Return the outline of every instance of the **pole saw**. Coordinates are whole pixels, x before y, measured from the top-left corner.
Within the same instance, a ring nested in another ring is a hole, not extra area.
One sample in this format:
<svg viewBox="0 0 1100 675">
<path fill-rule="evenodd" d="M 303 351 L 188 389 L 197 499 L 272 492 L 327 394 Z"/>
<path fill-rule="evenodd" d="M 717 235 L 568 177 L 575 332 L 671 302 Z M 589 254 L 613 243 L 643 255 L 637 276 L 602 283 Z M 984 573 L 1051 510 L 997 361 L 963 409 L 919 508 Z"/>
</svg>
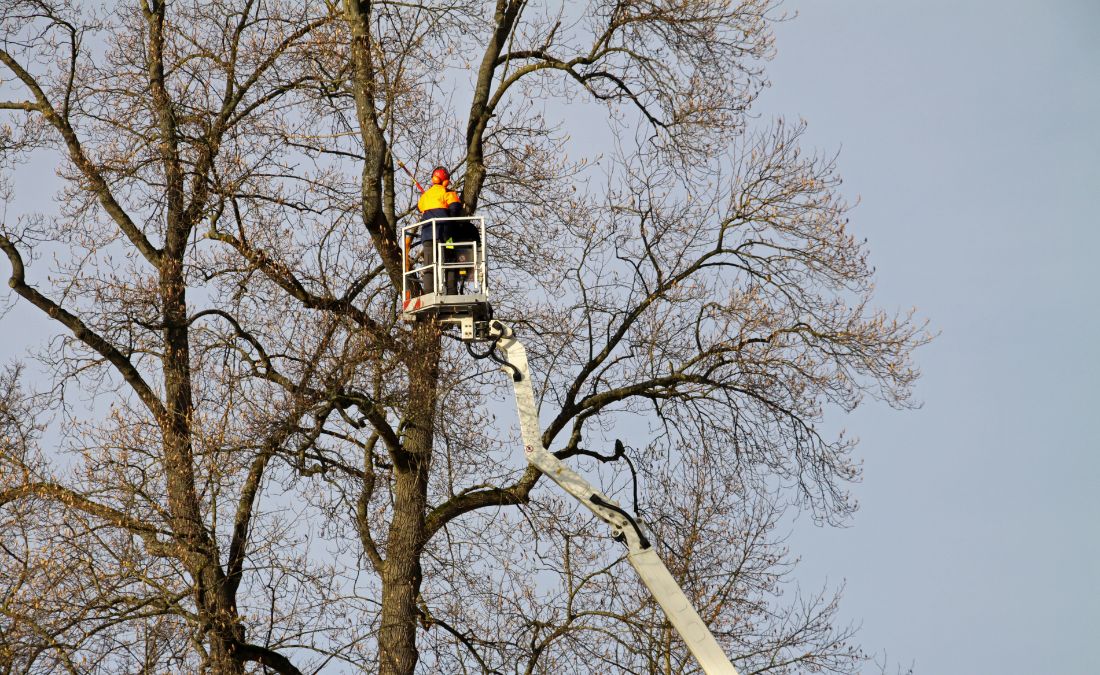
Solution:
<svg viewBox="0 0 1100 675">
<path fill-rule="evenodd" d="M 412 172 L 407 168 L 403 162 L 398 159 L 394 158 L 399 167 L 403 169 L 413 182 L 422 195 L 426 191 L 417 180 Z"/>
<path fill-rule="evenodd" d="M 410 252 L 412 244 L 412 237 L 407 233 L 403 239 L 403 253 L 406 269 L 410 268 L 412 264 Z M 417 180 L 414 175 L 405 165 L 401 160 L 394 158 L 399 167 L 407 174 L 421 194 L 426 191 Z M 410 292 L 406 291 L 404 300 L 408 301 L 411 297 Z"/>
</svg>

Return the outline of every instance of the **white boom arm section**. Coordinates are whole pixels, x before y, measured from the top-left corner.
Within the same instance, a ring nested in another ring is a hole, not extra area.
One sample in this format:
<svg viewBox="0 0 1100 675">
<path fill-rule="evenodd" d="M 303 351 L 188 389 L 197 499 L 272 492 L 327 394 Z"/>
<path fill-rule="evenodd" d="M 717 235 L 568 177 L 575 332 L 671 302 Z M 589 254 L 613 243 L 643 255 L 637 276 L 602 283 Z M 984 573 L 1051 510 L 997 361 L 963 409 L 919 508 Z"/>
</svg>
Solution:
<svg viewBox="0 0 1100 675">
<path fill-rule="evenodd" d="M 507 362 L 517 370 L 513 374 L 515 398 L 527 460 L 612 527 L 614 539 L 626 542 L 628 549 L 628 560 L 664 611 L 672 625 L 678 632 L 707 675 L 737 675 L 737 672 L 678 584 L 669 572 L 633 518 L 614 501 L 596 489 L 581 476 L 569 468 L 542 445 L 538 413 L 531 383 L 526 351 L 510 329 L 494 320 L 492 332 L 498 334 L 497 344 Z"/>
</svg>

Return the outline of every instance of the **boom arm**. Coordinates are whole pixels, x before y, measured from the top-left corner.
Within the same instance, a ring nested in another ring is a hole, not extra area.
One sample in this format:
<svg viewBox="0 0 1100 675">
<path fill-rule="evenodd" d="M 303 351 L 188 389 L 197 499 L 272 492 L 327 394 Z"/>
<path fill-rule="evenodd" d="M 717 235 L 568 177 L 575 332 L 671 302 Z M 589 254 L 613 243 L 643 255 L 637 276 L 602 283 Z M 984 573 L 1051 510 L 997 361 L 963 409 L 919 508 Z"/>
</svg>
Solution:
<svg viewBox="0 0 1100 675">
<path fill-rule="evenodd" d="M 680 587 L 659 558 L 654 548 L 633 518 L 613 500 L 596 489 L 581 476 L 569 468 L 542 445 L 538 413 L 531 384 L 526 351 L 511 329 L 494 320 L 491 329 L 508 365 L 512 367 L 515 398 L 527 460 L 613 528 L 613 538 L 625 543 L 628 549 L 628 560 L 664 611 L 670 622 L 680 635 L 707 675 L 738 675 L 735 669 Z"/>
</svg>

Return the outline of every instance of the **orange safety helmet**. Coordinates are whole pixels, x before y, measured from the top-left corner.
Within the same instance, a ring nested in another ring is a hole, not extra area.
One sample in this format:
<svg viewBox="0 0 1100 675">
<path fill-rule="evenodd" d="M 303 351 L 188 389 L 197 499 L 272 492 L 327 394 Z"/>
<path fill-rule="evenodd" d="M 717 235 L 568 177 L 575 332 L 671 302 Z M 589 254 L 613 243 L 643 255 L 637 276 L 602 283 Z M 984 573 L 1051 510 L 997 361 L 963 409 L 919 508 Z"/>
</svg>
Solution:
<svg viewBox="0 0 1100 675">
<path fill-rule="evenodd" d="M 449 182 L 450 178 L 449 173 L 445 167 L 439 166 L 432 171 L 431 178 L 432 184 L 444 184 Z"/>
</svg>

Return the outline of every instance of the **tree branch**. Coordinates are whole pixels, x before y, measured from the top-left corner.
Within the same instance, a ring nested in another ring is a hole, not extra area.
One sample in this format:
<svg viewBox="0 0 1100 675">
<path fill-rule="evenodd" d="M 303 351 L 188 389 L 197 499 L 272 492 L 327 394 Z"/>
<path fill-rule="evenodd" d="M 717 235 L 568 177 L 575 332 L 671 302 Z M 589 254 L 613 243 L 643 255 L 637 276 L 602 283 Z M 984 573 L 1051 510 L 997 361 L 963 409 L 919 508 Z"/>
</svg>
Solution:
<svg viewBox="0 0 1100 675">
<path fill-rule="evenodd" d="M 239 642 L 233 646 L 242 660 L 256 663 L 270 668 L 283 675 L 304 675 L 301 671 L 285 656 L 269 648 L 247 643 Z"/>
<path fill-rule="evenodd" d="M 243 257 L 262 271 L 268 278 L 307 308 L 333 312 L 348 317 L 362 327 L 368 329 L 375 338 L 382 342 L 384 346 L 395 350 L 398 346 L 387 333 L 365 312 L 348 299 L 315 295 L 307 290 L 286 265 L 272 259 L 264 252 L 251 246 L 248 242 L 211 227 L 208 234 L 209 238 L 229 244 Z"/>
<path fill-rule="evenodd" d="M 153 526 L 133 519 L 116 509 L 96 502 L 77 492 L 56 483 L 48 482 L 38 482 L 26 484 L 0 492 L 0 507 L 19 500 L 35 496 L 52 500 L 64 506 L 74 508 L 139 536 L 145 542 L 147 550 L 153 555 L 168 556 L 168 545 L 158 539 L 158 535 L 170 536 L 170 533 L 160 530 Z"/>
<path fill-rule="evenodd" d="M 11 110 L 38 111 L 42 110 L 41 106 L 37 103 L 32 101 L 0 101 L 0 110 Z"/>
<path fill-rule="evenodd" d="M 113 365 L 131 387 L 159 423 L 166 421 L 166 410 L 163 404 L 128 358 L 106 340 L 86 326 L 80 319 L 37 291 L 25 283 L 25 270 L 22 258 L 12 241 L 6 235 L 0 234 L 0 248 L 7 256 L 12 266 L 12 274 L 7 284 L 18 294 L 40 309 L 50 317 L 68 328 L 73 335 Z"/>
<path fill-rule="evenodd" d="M 69 152 L 69 157 L 89 182 L 99 202 L 127 237 L 150 263 L 159 264 L 161 253 L 146 237 L 117 201 L 102 175 L 85 154 L 79 140 L 67 119 L 58 114 L 33 76 L 20 65 L 6 50 L 0 49 L 0 59 L 33 94 L 38 109 L 52 126 L 59 131 Z"/>
<path fill-rule="evenodd" d="M 543 473 L 533 466 L 528 465 L 523 474 L 514 484 L 505 488 L 494 488 L 465 493 L 453 497 L 430 511 L 425 520 L 425 540 L 429 539 L 440 529 L 453 519 L 462 515 L 481 508 L 496 506 L 518 505 L 527 503 L 531 491 Z"/>
</svg>

